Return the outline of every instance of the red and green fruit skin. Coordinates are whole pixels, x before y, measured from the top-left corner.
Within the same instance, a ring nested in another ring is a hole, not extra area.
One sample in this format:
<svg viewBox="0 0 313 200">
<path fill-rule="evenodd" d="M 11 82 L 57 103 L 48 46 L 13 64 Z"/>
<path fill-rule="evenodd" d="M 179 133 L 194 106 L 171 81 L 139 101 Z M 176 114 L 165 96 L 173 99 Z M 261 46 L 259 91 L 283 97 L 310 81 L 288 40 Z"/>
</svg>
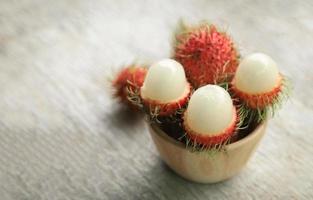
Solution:
<svg viewBox="0 0 313 200">
<path fill-rule="evenodd" d="M 236 108 L 234 106 L 233 108 L 233 116 L 232 121 L 228 127 L 220 133 L 215 135 L 206 135 L 193 131 L 191 127 L 188 124 L 186 118 L 187 113 L 185 111 L 183 125 L 187 135 L 194 143 L 202 145 L 206 147 L 213 147 L 216 145 L 222 144 L 222 143 L 226 142 L 231 139 L 236 132 L 238 122 L 240 120 L 237 114 Z"/>
<path fill-rule="evenodd" d="M 160 116 L 169 116 L 173 114 L 181 108 L 182 108 L 188 103 L 190 95 L 191 95 L 192 89 L 189 83 L 187 82 L 186 90 L 180 98 L 174 101 L 166 103 L 162 103 L 159 101 L 141 97 L 143 100 L 144 105 L 148 108 L 149 108 L 150 112 L 154 113 Z"/>
<path fill-rule="evenodd" d="M 281 74 L 280 74 L 276 85 L 271 91 L 258 94 L 250 94 L 243 91 L 242 91 L 236 87 L 236 84 L 234 78 L 231 84 L 231 89 L 232 93 L 249 107 L 253 109 L 264 109 L 269 106 L 273 105 L 274 102 L 279 96 L 282 91 L 282 86 L 283 78 Z"/>
<path fill-rule="evenodd" d="M 145 77 L 147 73 L 147 67 L 130 66 L 123 69 L 119 72 L 114 80 L 113 79 L 112 85 L 114 89 L 114 96 L 122 102 L 132 107 L 136 107 L 135 106 L 129 99 L 130 92 L 133 92 L 138 93 L 140 89 L 140 88 L 143 84 Z"/>
<path fill-rule="evenodd" d="M 199 26 L 187 29 L 181 33 L 176 34 L 176 45 L 174 51 L 174 58 L 183 65 L 187 77 L 190 83 L 196 88 L 208 84 L 215 84 L 224 81 L 233 75 L 237 68 L 239 61 L 239 55 L 231 39 L 226 33 L 218 31 L 214 25 L 204 24 Z"/>
</svg>

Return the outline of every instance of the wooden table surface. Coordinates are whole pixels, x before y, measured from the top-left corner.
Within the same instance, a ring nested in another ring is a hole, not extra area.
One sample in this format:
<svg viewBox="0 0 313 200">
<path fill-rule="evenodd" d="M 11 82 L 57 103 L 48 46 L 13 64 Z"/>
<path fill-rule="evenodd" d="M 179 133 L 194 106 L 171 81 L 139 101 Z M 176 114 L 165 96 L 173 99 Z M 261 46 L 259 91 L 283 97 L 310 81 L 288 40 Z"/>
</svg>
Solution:
<svg viewBox="0 0 313 200">
<path fill-rule="evenodd" d="M 220 1 L 124 1 L 120 0 L 112 1 L 65 0 L 47 1 L 36 0 L 10 1 L 1 0 L 0 5 L 0 196 L 2 200 L 43 199 L 313 199 L 313 193 L 313 11 L 312 1 Z M 136 61 L 145 62 L 153 62 L 170 56 L 172 32 L 180 18 L 193 22 L 206 19 L 219 25 L 229 32 L 238 45 L 243 56 L 256 51 L 264 52 L 272 56 L 279 65 L 281 71 L 293 80 L 294 91 L 292 97 L 275 118 L 270 121 L 267 132 L 255 154 L 246 167 L 239 175 L 225 182 L 208 185 L 192 183 L 181 178 L 169 169 L 160 159 L 152 142 L 142 116 L 133 114 L 121 108 L 110 96 L 110 89 L 107 80 L 122 65 Z"/>
</svg>

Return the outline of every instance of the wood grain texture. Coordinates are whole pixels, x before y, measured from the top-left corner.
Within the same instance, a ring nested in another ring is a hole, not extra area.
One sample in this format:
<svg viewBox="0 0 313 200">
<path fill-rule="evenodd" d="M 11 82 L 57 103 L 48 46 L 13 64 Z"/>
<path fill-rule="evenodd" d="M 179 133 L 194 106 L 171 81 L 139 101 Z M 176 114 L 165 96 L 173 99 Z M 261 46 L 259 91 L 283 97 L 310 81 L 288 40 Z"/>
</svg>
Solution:
<svg viewBox="0 0 313 200">
<path fill-rule="evenodd" d="M 313 92 L 312 88 L 313 76 L 312 64 L 313 48 L 313 1 L 248 1 L 242 0 L 234 2 L 220 1 L 138 1 L 134 2 L 121 0 L 109 1 L 58 0 L 54 1 L 25 0 L 23 1 L 0 1 L 0 198 L 6 200 L 35 199 L 313 199 Z M 142 116 L 132 114 L 119 107 L 117 103 L 111 100 L 107 79 L 120 65 L 136 61 L 151 62 L 170 56 L 171 34 L 180 18 L 193 22 L 204 19 L 217 23 L 228 31 L 237 43 L 243 56 L 255 51 L 262 51 L 272 56 L 277 62 L 282 72 L 292 79 L 294 87 L 292 98 L 269 124 L 268 130 L 256 153 L 247 166 L 239 175 L 225 182 L 209 185 L 191 183 L 181 178 L 167 168 L 159 158 L 149 135 Z"/>
</svg>

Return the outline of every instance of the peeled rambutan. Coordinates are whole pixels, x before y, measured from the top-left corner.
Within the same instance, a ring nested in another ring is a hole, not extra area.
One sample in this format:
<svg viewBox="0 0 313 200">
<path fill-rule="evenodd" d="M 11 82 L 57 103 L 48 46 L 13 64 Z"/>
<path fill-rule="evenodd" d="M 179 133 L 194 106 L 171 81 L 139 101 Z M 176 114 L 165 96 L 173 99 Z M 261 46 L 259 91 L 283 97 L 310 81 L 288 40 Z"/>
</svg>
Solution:
<svg viewBox="0 0 313 200">
<path fill-rule="evenodd" d="M 278 101 L 281 94 L 282 96 L 284 77 L 280 74 L 278 70 L 277 65 L 269 56 L 262 53 L 254 53 L 244 58 L 240 64 L 238 68 L 234 78 L 231 84 L 231 89 L 235 95 L 237 97 L 249 107 L 249 108 L 261 110 L 272 106 Z"/>
<path fill-rule="evenodd" d="M 183 107 L 188 101 L 191 90 L 190 84 L 187 82 L 184 70 L 180 63 L 174 60 L 170 59 L 163 59 L 150 67 L 142 87 L 141 86 L 140 95 L 145 106 L 152 115 L 168 116 L 173 114 L 179 109 Z"/>
<path fill-rule="evenodd" d="M 114 96 L 116 97 L 123 102 L 127 104 L 133 106 L 137 106 L 131 101 L 130 101 L 129 97 L 136 94 L 137 92 L 139 96 L 139 92 L 141 85 L 142 87 L 147 72 L 147 68 L 141 66 L 131 65 L 123 69 L 117 74 L 116 78 L 112 81 L 112 85 L 114 89 Z"/>
<path fill-rule="evenodd" d="M 236 130 L 238 120 L 235 106 L 233 106 L 232 100 L 229 94 L 226 90 L 219 86 L 215 85 L 207 85 L 197 89 L 192 95 L 189 102 L 188 106 L 183 116 L 183 125 L 186 132 L 188 138 L 191 139 L 192 143 L 201 145 L 205 147 L 212 147 L 221 146 L 229 142 Z"/>
<path fill-rule="evenodd" d="M 176 34 L 176 39 L 174 53 L 174 58 L 183 65 L 189 82 L 196 88 L 208 84 L 214 84 L 231 79 L 237 68 L 239 62 L 238 59 L 239 55 L 230 37 L 224 32 L 218 31 L 214 25 L 205 23 L 199 26 L 188 28 Z"/>
</svg>

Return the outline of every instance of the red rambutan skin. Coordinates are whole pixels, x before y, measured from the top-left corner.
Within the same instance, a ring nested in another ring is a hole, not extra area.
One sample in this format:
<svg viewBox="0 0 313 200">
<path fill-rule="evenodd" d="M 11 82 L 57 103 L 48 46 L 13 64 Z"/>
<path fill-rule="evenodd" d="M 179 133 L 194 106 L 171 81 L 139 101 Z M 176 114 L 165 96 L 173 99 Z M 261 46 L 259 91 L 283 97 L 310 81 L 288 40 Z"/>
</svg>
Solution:
<svg viewBox="0 0 313 200">
<path fill-rule="evenodd" d="M 175 59 L 183 65 L 187 77 L 190 83 L 196 88 L 208 84 L 215 84 L 233 75 L 237 68 L 239 62 L 238 59 L 239 56 L 230 37 L 224 33 L 218 31 L 214 25 L 204 24 L 183 33 L 179 33 L 176 35 L 177 43 L 174 54 Z"/>
<path fill-rule="evenodd" d="M 188 124 L 186 118 L 187 112 L 185 112 L 183 118 L 184 120 L 183 125 L 188 137 L 194 142 L 197 142 L 195 143 L 203 145 L 206 147 L 211 147 L 215 145 L 221 144 L 231 138 L 235 132 L 237 125 L 237 123 L 239 120 L 236 110 L 235 105 L 233 108 L 233 117 L 231 122 L 229 126 L 220 133 L 219 134 L 211 135 L 205 135 L 192 130 L 192 129 Z"/>
<path fill-rule="evenodd" d="M 263 109 L 268 106 L 272 105 L 275 99 L 277 99 L 277 98 L 282 90 L 282 79 L 283 79 L 281 74 L 279 74 L 279 77 L 276 85 L 271 91 L 258 94 L 251 94 L 244 92 L 237 88 L 235 82 L 235 78 L 231 83 L 231 89 L 232 91 L 235 95 L 237 97 L 244 102 L 251 108 L 254 109 Z"/>
<path fill-rule="evenodd" d="M 185 90 L 182 96 L 178 99 L 174 101 L 167 103 L 161 103 L 160 101 L 154 100 L 147 98 L 143 98 L 141 94 L 141 97 L 145 106 L 149 108 L 150 111 L 154 111 L 154 110 L 158 109 L 158 113 L 156 113 L 160 116 L 168 116 L 173 114 L 179 109 L 186 105 L 189 100 L 189 99 L 191 92 L 191 87 L 189 83 L 187 81 L 187 85 Z"/>
<path fill-rule="evenodd" d="M 143 67 L 135 66 L 130 66 L 123 69 L 119 72 L 114 80 L 113 79 L 112 85 L 115 91 L 114 96 L 121 100 L 121 101 L 126 103 L 130 105 L 132 105 L 132 103 L 127 99 L 129 90 L 134 91 L 135 91 L 139 90 L 141 86 L 142 86 L 147 72 L 147 68 Z"/>
</svg>

